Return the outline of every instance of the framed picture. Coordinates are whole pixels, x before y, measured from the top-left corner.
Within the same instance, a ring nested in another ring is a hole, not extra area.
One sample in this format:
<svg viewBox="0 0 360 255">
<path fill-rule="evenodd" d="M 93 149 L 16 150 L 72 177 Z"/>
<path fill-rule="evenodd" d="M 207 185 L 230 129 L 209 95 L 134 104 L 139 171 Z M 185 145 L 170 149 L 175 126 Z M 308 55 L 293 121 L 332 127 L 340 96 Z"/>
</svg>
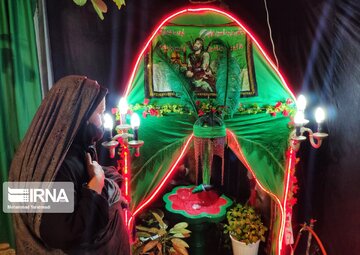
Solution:
<svg viewBox="0 0 360 255">
<path fill-rule="evenodd" d="M 150 98 L 155 97 L 175 97 L 175 92 L 177 87 L 186 85 L 190 87 L 195 93 L 197 97 L 202 98 L 216 97 L 217 91 L 232 82 L 237 84 L 240 88 L 240 97 L 257 96 L 257 89 L 254 68 L 251 40 L 241 28 L 234 23 L 225 25 L 208 27 L 206 26 L 187 26 L 169 25 L 165 26 L 159 31 L 159 35 L 155 37 L 145 58 L 145 87 L 146 97 Z"/>
</svg>

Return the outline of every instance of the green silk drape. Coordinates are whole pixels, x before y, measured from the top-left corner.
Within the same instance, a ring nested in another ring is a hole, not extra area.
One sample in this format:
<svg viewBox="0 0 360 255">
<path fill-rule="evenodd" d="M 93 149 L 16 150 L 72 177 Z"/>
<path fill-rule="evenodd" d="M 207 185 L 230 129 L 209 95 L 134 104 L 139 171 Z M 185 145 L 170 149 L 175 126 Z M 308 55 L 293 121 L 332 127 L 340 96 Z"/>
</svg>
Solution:
<svg viewBox="0 0 360 255">
<path fill-rule="evenodd" d="M 285 153 L 288 148 L 288 140 L 291 129 L 288 128 L 289 117 L 279 112 L 274 116 L 264 113 L 235 114 L 231 117 L 226 115 L 224 122 L 228 131 L 234 134 L 239 147 L 235 154 L 242 154 L 247 166 L 253 173 L 261 184 L 276 200 L 278 205 L 271 235 L 273 241 L 271 245 L 271 254 L 277 254 L 278 240 L 282 217 L 280 210 L 280 204 L 284 199 L 284 183 L 286 160 Z M 139 132 L 139 137 L 146 142 L 141 148 L 141 157 L 132 159 L 131 172 L 131 210 L 137 213 L 143 204 L 147 204 L 149 200 L 167 175 L 183 149 L 184 144 L 193 132 L 193 125 L 197 119 L 192 115 L 182 114 L 172 114 L 162 117 L 146 116 L 146 118 L 142 117 Z M 274 106 L 279 102 L 284 102 L 290 99 L 294 101 L 293 95 L 286 86 L 279 75 L 268 62 L 259 48 L 254 43 L 252 53 L 257 90 L 257 95 L 250 97 L 240 97 L 240 104 L 247 106 L 256 104 L 260 107 L 267 106 Z M 148 68 L 145 55 L 138 67 L 127 99 L 130 104 L 142 103 L 147 96 L 144 90 L 146 77 L 144 69 Z M 151 97 L 148 104 L 162 105 L 167 104 L 181 104 L 181 99 L 174 97 Z M 188 148 L 192 146 L 191 142 Z"/>
<path fill-rule="evenodd" d="M 6 181 L 8 177 L 8 172 L 12 158 L 32 119 L 41 101 L 41 87 L 38 64 L 35 33 L 33 17 L 35 4 L 35 1 L 24 1 L 2 0 L 0 2 L 0 152 L 0 178 L 2 182 Z M 4 214 L 1 209 L 0 218 L 0 242 L 9 242 L 14 247 L 15 243 L 13 234 L 10 214 Z M 0 188 L 0 195 L 3 199 L 2 188 Z"/>
</svg>

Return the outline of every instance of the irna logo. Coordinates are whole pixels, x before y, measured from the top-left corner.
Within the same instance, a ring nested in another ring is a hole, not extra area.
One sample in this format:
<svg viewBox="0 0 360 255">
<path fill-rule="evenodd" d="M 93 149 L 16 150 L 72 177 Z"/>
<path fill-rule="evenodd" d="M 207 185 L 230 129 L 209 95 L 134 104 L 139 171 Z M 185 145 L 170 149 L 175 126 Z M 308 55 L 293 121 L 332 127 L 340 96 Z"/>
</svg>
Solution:
<svg viewBox="0 0 360 255">
<path fill-rule="evenodd" d="M 31 188 L 27 189 L 19 188 L 12 188 L 8 187 L 8 201 L 13 203 L 16 202 L 23 202 L 21 203 L 28 202 L 49 202 L 49 201 L 58 203 L 61 202 L 69 202 L 69 200 L 64 189 L 56 190 L 58 189 L 43 189 Z"/>
<path fill-rule="evenodd" d="M 39 212 L 44 213 L 72 213 L 74 210 L 74 184 L 71 182 L 3 182 L 3 211 L 6 213 L 35 213 Z"/>
</svg>

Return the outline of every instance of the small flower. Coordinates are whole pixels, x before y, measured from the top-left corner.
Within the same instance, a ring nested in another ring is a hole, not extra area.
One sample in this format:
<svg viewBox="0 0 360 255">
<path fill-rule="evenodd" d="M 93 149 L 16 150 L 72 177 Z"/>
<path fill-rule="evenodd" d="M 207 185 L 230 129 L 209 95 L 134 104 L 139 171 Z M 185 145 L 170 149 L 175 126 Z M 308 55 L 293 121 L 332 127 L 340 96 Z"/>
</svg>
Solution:
<svg viewBox="0 0 360 255">
<path fill-rule="evenodd" d="M 199 106 L 201 102 L 199 100 L 195 100 L 197 101 L 195 102 L 196 106 Z"/>
<path fill-rule="evenodd" d="M 287 110 L 283 110 L 282 114 L 285 116 L 288 116 L 289 115 L 289 111 Z"/>
<path fill-rule="evenodd" d="M 204 113 L 200 108 L 198 111 L 198 115 L 199 117 L 204 115 Z"/>
<path fill-rule="evenodd" d="M 152 108 L 149 110 L 150 115 L 152 116 L 156 116 L 158 113 L 156 109 Z"/>
<path fill-rule="evenodd" d="M 290 199 L 289 198 L 288 203 L 289 205 L 294 206 L 297 202 L 297 198 L 294 198 L 294 197 Z"/>
<path fill-rule="evenodd" d="M 129 109 L 128 108 L 127 114 L 132 115 L 133 113 L 133 111 Z"/>
<path fill-rule="evenodd" d="M 275 108 L 279 108 L 282 104 L 280 101 L 276 103 L 278 104 L 275 105 Z"/>
<path fill-rule="evenodd" d="M 112 108 L 111 110 L 112 114 L 116 114 L 118 112 L 118 108 Z"/>
<path fill-rule="evenodd" d="M 147 111 L 143 111 L 142 116 L 144 117 L 142 118 L 146 118 L 148 113 Z"/>
<path fill-rule="evenodd" d="M 287 103 L 288 105 L 292 103 L 292 101 L 289 97 L 286 101 L 286 105 Z"/>
<path fill-rule="evenodd" d="M 294 185 L 292 189 L 292 191 L 295 195 L 296 194 L 299 188 L 297 185 Z"/>
<path fill-rule="evenodd" d="M 216 108 L 212 107 L 214 108 L 211 108 L 211 112 L 214 113 L 217 111 Z"/>
<path fill-rule="evenodd" d="M 271 116 L 275 117 L 276 116 L 276 112 L 271 112 L 271 114 L 270 112 Z"/>
<path fill-rule="evenodd" d="M 144 105 L 148 105 L 148 104 L 150 100 L 147 98 L 145 98 L 143 103 Z"/>
</svg>

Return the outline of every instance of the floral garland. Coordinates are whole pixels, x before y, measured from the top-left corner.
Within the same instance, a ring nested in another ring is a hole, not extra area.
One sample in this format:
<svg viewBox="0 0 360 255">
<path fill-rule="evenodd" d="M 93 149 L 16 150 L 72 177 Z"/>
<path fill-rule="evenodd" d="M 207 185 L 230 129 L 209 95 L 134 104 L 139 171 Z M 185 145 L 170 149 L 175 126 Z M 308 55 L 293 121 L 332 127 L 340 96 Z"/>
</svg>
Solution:
<svg viewBox="0 0 360 255">
<path fill-rule="evenodd" d="M 142 115 L 145 119 L 148 116 L 162 117 L 172 113 L 182 114 L 186 114 L 190 115 L 194 113 L 187 108 L 182 105 L 178 104 L 167 104 L 161 105 L 153 104 L 149 104 L 149 99 L 146 98 L 143 103 L 138 103 L 134 105 L 129 105 L 129 111 L 130 115 L 133 111 L 143 110 Z M 292 117 L 295 113 L 294 107 L 292 106 L 293 102 L 291 99 L 288 99 L 284 102 L 279 101 L 274 105 L 268 105 L 261 107 L 257 104 L 253 104 L 249 105 L 240 104 L 236 112 L 237 113 L 243 115 L 255 114 L 260 113 L 267 113 L 274 117 L 279 113 L 280 113 L 284 116 Z M 221 105 L 217 105 L 214 100 L 209 99 L 208 101 L 201 101 L 197 100 L 195 103 L 197 108 L 197 116 L 200 117 L 207 114 L 212 113 L 217 114 L 221 116 L 228 114 L 226 107 Z M 117 120 L 119 117 L 118 108 L 113 108 L 111 113 L 116 114 Z"/>
</svg>

